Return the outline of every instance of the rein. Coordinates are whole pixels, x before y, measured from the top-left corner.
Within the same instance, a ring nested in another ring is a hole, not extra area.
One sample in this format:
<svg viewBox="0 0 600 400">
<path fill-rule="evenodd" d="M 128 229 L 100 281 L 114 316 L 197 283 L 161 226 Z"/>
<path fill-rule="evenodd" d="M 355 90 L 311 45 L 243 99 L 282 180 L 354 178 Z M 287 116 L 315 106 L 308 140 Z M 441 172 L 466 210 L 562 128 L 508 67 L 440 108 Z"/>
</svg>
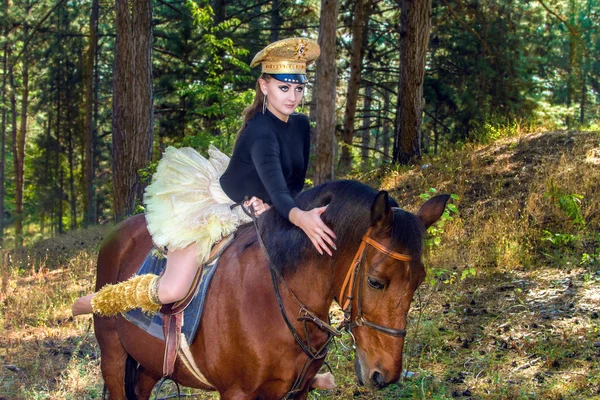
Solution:
<svg viewBox="0 0 600 400">
<path fill-rule="evenodd" d="M 361 239 L 361 243 L 348 270 L 337 301 L 342 307 L 344 314 L 344 320 L 338 329 L 320 319 L 301 302 L 274 269 L 259 230 L 255 213 L 251 204 L 248 210 L 241 202 L 236 204 L 251 218 L 257 233 L 258 240 L 266 256 L 279 308 L 285 322 L 297 343 L 308 357 L 300 373 L 289 392 L 284 396 L 282 400 L 292 399 L 303 390 L 303 383 L 309 368 L 314 361 L 322 359 L 327 355 L 328 347 L 334 337 L 342 336 L 339 329 L 344 329 L 349 332 L 353 340 L 352 328 L 364 326 L 394 337 L 406 337 L 406 330 L 395 329 L 376 324 L 366 320 L 362 314 L 362 279 L 356 279 L 365 275 L 362 266 L 366 257 L 366 246 L 370 245 L 387 256 L 402 261 L 413 261 L 412 256 L 392 251 L 370 237 L 372 228 L 368 229 Z M 300 307 L 300 311 L 297 320 L 303 322 L 306 339 L 306 344 L 302 339 L 290 321 L 284 308 L 278 284 L 278 280 Z M 321 330 L 328 334 L 328 340 L 317 350 L 311 346 L 307 322 L 312 322 Z M 357 316 L 354 321 L 351 320 L 353 295 L 356 291 L 357 297 Z M 361 281 L 358 288 L 357 281 Z"/>
<path fill-rule="evenodd" d="M 287 285 L 281 276 L 280 277 L 272 267 L 272 263 L 260 233 L 257 222 L 257 218 L 251 204 L 248 210 L 242 203 L 238 203 L 242 209 L 252 220 L 257 234 L 258 240 L 264 252 L 268 262 L 268 266 L 272 280 L 277 302 L 281 313 L 286 324 L 292 335 L 297 343 L 308 357 L 304 364 L 300 373 L 289 391 L 281 400 L 293 399 L 296 395 L 304 390 L 303 383 L 310 367 L 315 361 L 320 360 L 326 357 L 329 345 L 334 337 L 341 337 L 341 332 L 326 322 L 320 319 L 301 302 Z M 306 339 L 306 342 L 302 339 L 295 328 L 291 323 L 288 317 L 283 304 L 279 287 L 278 280 L 295 301 L 300 308 L 299 314 L 297 320 L 303 322 L 304 331 Z M 310 344 L 310 337 L 308 329 L 308 322 L 312 322 L 321 330 L 327 333 L 328 337 L 326 341 L 320 348 L 316 349 Z"/>
</svg>

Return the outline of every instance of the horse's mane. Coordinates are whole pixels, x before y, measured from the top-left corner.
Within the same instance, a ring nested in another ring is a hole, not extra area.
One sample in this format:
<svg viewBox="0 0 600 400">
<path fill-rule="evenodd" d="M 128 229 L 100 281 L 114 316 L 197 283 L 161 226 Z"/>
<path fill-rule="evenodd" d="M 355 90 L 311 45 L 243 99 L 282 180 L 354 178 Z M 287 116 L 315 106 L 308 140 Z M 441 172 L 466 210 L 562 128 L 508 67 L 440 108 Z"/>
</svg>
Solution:
<svg viewBox="0 0 600 400">
<path fill-rule="evenodd" d="M 336 244 L 339 249 L 358 244 L 370 225 L 371 205 L 379 191 L 357 181 L 341 180 L 322 184 L 299 194 L 295 199 L 298 206 L 303 210 L 307 210 L 328 205 L 328 209 L 322 216 L 324 222 L 335 232 L 337 237 Z M 302 230 L 283 218 L 274 209 L 263 214 L 259 220 L 262 236 L 274 269 L 283 275 L 294 272 L 301 263 L 314 259 L 330 258 L 327 254 L 322 256 L 318 254 L 312 243 Z M 397 208 L 394 213 L 394 221 L 391 234 L 394 248 L 417 256 L 421 255 L 424 227 L 415 215 Z M 392 207 L 398 206 L 395 200 L 390 197 L 389 202 Z"/>
</svg>

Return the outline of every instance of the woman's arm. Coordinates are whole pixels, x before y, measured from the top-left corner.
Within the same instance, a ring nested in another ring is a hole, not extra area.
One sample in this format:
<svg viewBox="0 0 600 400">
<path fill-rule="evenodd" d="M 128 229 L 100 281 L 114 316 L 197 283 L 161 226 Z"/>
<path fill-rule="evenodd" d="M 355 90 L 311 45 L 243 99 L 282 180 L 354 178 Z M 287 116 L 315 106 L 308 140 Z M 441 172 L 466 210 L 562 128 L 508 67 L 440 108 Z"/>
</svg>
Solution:
<svg viewBox="0 0 600 400">
<path fill-rule="evenodd" d="M 290 222 L 302 229 L 309 238 L 317 250 L 322 255 L 324 251 L 331 256 L 333 255 L 331 249 L 336 250 L 337 249 L 333 240 L 337 238 L 334 233 L 322 220 L 320 215 L 327 210 L 327 206 L 325 206 L 306 211 L 300 210 L 297 206 L 290 211 L 289 218 Z"/>
<path fill-rule="evenodd" d="M 331 250 L 336 248 L 333 241 L 336 237 L 332 230 L 322 221 L 320 215 L 325 211 L 326 207 L 317 208 L 307 211 L 299 209 L 291 195 L 282 171 L 279 152 L 279 145 L 275 137 L 265 132 L 254 143 L 251 149 L 251 157 L 260 178 L 268 192 L 272 202 L 278 213 L 303 230 L 320 254 L 325 252 L 332 256 Z"/>
</svg>

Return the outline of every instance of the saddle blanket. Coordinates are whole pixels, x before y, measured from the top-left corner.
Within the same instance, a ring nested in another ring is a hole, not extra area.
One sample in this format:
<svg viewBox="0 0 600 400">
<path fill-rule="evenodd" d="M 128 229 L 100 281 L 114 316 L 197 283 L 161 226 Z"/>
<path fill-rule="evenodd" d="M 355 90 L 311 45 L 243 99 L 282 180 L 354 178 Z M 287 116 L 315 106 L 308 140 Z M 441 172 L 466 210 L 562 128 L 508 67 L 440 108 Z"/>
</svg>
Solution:
<svg viewBox="0 0 600 400">
<path fill-rule="evenodd" d="M 187 343 L 191 345 L 200 324 L 202 312 L 207 291 L 211 280 L 218 265 L 218 258 L 215 263 L 205 266 L 202 275 L 200 283 L 197 287 L 196 292 L 193 299 L 184 311 L 182 329 L 182 333 L 187 341 Z M 140 309 L 135 309 L 122 315 L 126 320 L 155 337 L 164 341 L 164 336 L 162 328 L 162 318 L 160 312 L 154 314 L 142 312 Z M 166 265 L 166 258 L 155 249 L 152 249 L 147 256 L 137 273 L 139 275 L 151 273 L 160 275 Z"/>
</svg>

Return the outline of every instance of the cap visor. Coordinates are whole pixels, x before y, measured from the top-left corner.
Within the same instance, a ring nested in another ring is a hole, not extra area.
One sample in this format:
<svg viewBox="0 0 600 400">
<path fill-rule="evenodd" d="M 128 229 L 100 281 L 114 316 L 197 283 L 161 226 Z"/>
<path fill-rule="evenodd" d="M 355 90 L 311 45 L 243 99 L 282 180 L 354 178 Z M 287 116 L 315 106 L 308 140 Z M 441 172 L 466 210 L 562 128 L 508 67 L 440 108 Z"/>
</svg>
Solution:
<svg viewBox="0 0 600 400">
<path fill-rule="evenodd" d="M 275 79 L 282 82 L 288 83 L 299 84 L 303 84 L 308 82 L 308 80 L 305 74 L 267 74 L 269 75 Z"/>
</svg>

